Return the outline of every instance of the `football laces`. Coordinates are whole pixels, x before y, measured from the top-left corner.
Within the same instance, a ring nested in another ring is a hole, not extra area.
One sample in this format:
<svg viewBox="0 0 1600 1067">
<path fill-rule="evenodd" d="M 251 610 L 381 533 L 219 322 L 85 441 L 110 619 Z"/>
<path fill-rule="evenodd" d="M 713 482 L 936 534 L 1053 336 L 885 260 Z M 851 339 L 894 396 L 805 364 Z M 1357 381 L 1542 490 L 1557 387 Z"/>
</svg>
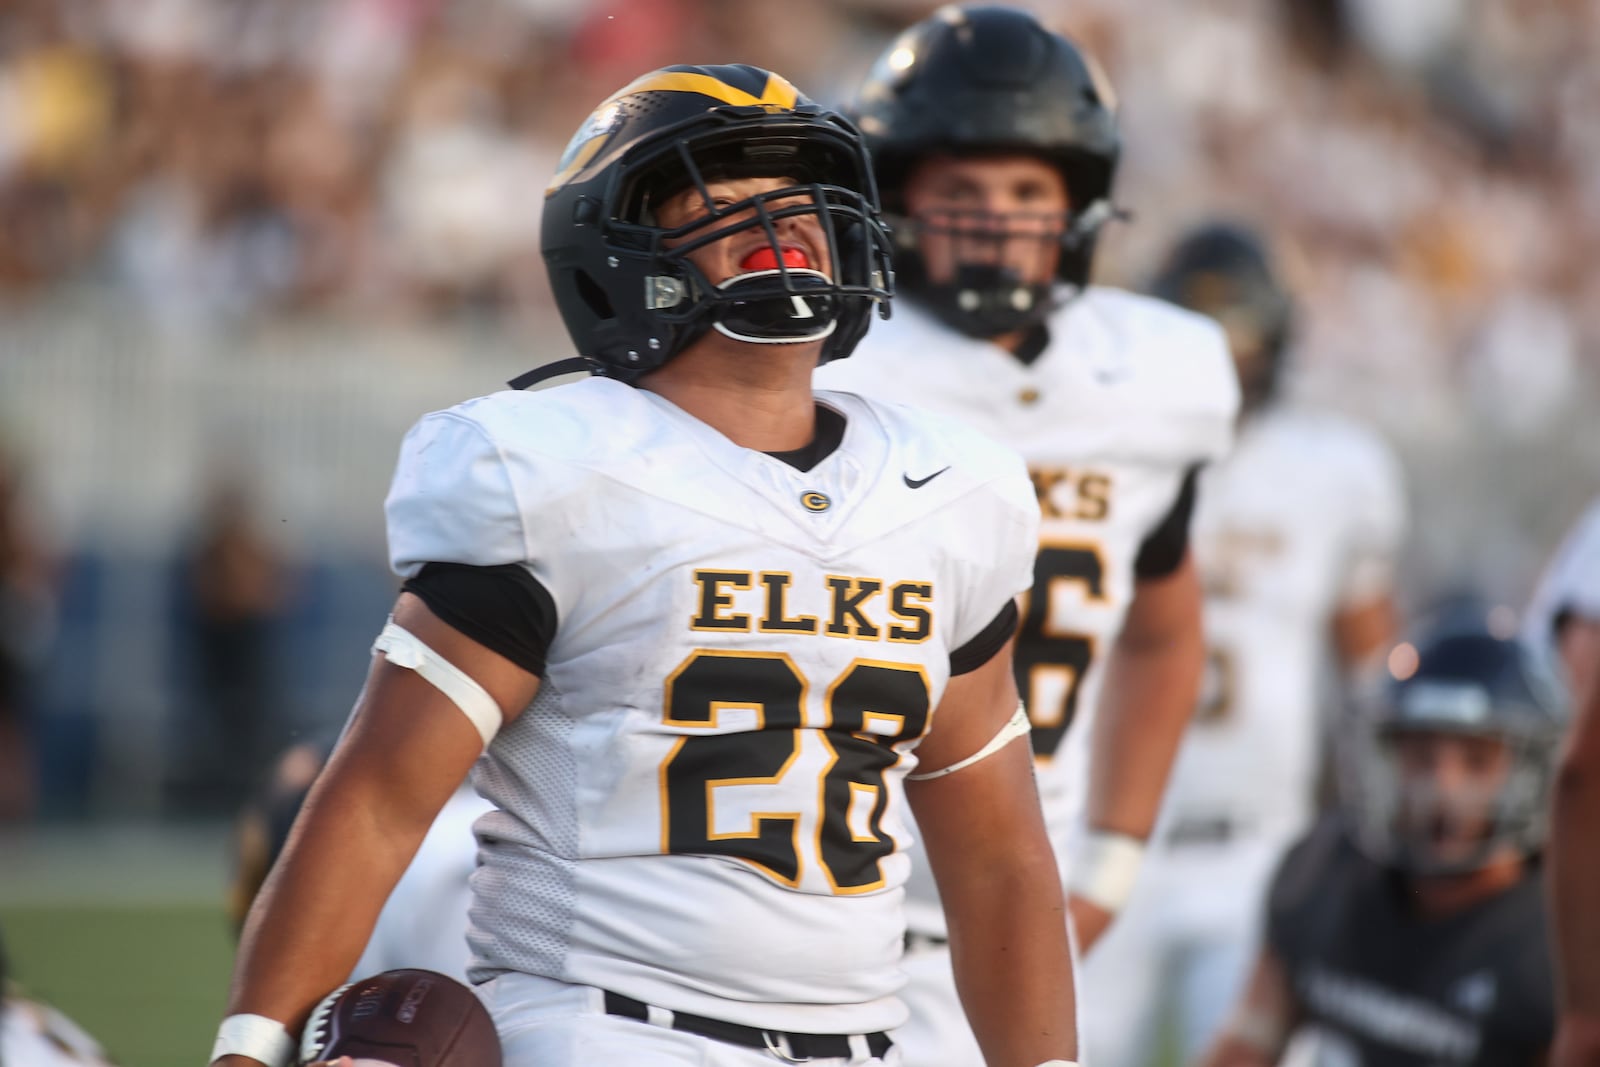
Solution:
<svg viewBox="0 0 1600 1067">
<path fill-rule="evenodd" d="M 300 1063 L 313 1063 L 322 1059 L 331 1037 L 331 1019 L 334 1007 L 340 996 L 355 983 L 347 982 L 331 992 L 319 1002 L 307 1022 L 302 1034 L 300 1046 Z"/>
</svg>

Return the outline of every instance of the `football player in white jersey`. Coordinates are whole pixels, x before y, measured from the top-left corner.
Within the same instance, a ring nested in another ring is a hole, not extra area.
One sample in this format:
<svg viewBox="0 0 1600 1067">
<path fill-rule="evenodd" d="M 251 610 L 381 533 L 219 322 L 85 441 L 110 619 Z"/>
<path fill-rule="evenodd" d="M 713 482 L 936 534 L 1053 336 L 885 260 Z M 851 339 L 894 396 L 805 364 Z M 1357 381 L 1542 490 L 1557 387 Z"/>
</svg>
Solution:
<svg viewBox="0 0 1600 1067">
<path fill-rule="evenodd" d="M 1176 244 L 1152 286 L 1157 295 L 1215 318 L 1227 331 L 1244 398 L 1238 441 L 1231 455 L 1202 474 L 1193 543 L 1206 594 L 1207 683 L 1172 775 L 1139 885 L 1095 959 L 1096 993 L 1082 1024 L 1096 1065 L 1135 1067 L 1156 1062 L 1165 1018 L 1171 1019 L 1182 1062 L 1190 1062 L 1207 1047 L 1235 1001 L 1253 955 L 1262 896 L 1281 852 L 1310 825 L 1323 731 L 1317 703 L 1328 652 L 1347 683 L 1366 670 L 1394 635 L 1393 573 L 1406 522 L 1399 465 L 1381 439 L 1357 424 L 1280 399 L 1277 391 L 1291 330 L 1291 300 L 1262 238 L 1241 225 L 1219 222 L 1199 226 Z"/>
<path fill-rule="evenodd" d="M 1549 882 L 1560 1012 L 1552 1067 L 1600 1067 L 1600 909 L 1595 908 L 1600 896 L 1600 794 L 1600 501 L 1596 501 L 1560 546 L 1535 591 L 1525 618 L 1525 640 L 1548 647 L 1552 642 L 1563 664 L 1576 709 L 1557 779 L 1549 851 Z"/>
<path fill-rule="evenodd" d="M 25 996 L 22 991 L 11 984 L 3 941 L 0 939 L 0 1065 L 7 1067 L 114 1067 L 113 1063 L 95 1040 L 70 1019 L 49 1005 Z"/>
<path fill-rule="evenodd" d="M 500 392 L 423 418 L 406 438 L 387 504 L 392 565 L 406 580 L 347 731 L 316 785 L 246 923 L 229 1006 L 212 1058 L 227 1067 L 280 1063 L 311 1006 L 350 971 L 386 896 L 438 810 L 468 772 L 495 810 L 480 819 L 470 918 L 471 977 L 497 1021 L 508 1067 L 612 1065 L 896 1064 L 900 1056 L 884 1032 L 898 1026 L 910 814 L 941 881 L 966 1007 L 991 1065 L 1063 1064 L 1075 1054 L 1071 969 L 1062 896 L 1033 778 L 1010 660 L 1017 596 L 1030 585 L 1039 516 L 1025 470 L 1013 454 L 952 421 L 811 386 L 816 364 L 848 355 L 888 296 L 888 249 L 866 153 L 855 128 L 764 70 L 732 66 L 668 68 L 640 78 L 600 105 L 574 138 L 546 195 L 541 238 L 556 300 L 591 378 L 549 390 Z"/>
<path fill-rule="evenodd" d="M 1064 872 L 1079 952 L 1088 950 L 1127 895 L 1198 689 L 1204 661 L 1200 585 L 1186 544 L 1198 470 L 1228 449 L 1239 398 L 1224 339 L 1215 322 L 1144 296 L 1088 284 L 1098 228 L 1115 214 L 1109 197 L 1120 141 L 1109 89 L 1079 48 L 1022 11 L 1003 7 L 947 7 L 909 29 L 885 51 L 859 92 L 856 106 L 894 233 L 899 300 L 894 319 L 874 331 L 853 360 L 823 368 L 818 381 L 947 413 L 1017 449 L 1028 463 L 1043 517 L 1033 588 L 1018 639 L 1017 676 L 1031 717 L 1046 812 Z M 925 905 L 913 911 L 912 1025 L 898 1035 L 911 1065 L 972 1064 L 978 1053 L 957 1012 L 938 908 Z M 906 471 L 908 487 L 936 472 Z"/>
</svg>

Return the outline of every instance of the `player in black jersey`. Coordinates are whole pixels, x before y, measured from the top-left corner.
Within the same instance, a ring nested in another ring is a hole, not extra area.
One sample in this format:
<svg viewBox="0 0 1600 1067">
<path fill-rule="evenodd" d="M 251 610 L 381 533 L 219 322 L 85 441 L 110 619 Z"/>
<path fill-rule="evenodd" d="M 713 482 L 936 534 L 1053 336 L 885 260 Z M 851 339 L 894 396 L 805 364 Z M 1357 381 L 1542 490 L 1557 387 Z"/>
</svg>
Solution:
<svg viewBox="0 0 1600 1067">
<path fill-rule="evenodd" d="M 1205 1061 L 1207 1067 L 1262 1067 L 1274 1063 L 1297 1035 L 1312 1042 L 1318 1067 L 1514 1067 L 1545 1063 L 1554 1027 L 1553 989 L 1539 858 L 1545 832 L 1545 804 L 1568 703 L 1553 673 L 1533 650 L 1483 631 L 1454 628 L 1393 650 L 1385 692 L 1363 716 L 1343 762 L 1340 807 L 1291 850 L 1279 869 L 1270 897 L 1263 949 L 1237 1012 Z"/>
</svg>

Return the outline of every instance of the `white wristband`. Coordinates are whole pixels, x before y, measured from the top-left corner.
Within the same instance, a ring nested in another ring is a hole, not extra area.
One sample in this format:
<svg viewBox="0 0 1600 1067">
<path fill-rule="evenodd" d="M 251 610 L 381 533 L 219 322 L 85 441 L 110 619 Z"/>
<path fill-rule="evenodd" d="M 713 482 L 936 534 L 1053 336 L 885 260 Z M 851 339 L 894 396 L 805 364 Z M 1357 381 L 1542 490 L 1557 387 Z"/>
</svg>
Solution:
<svg viewBox="0 0 1600 1067">
<path fill-rule="evenodd" d="M 237 1014 L 224 1018 L 213 1046 L 210 1063 L 226 1055 L 238 1055 L 253 1059 L 269 1067 L 289 1067 L 295 1044 L 284 1026 L 277 1021 L 256 1014 Z"/>
<path fill-rule="evenodd" d="M 1145 849 L 1145 842 L 1128 835 L 1107 831 L 1091 831 L 1077 854 L 1069 857 L 1067 890 L 1112 913 L 1118 912 L 1126 903 L 1134 888 Z"/>
<path fill-rule="evenodd" d="M 1038 1064 L 1037 1067 L 1078 1067 L 1076 1061 L 1070 1061 L 1059 1059 L 1055 1059 Z"/>
<path fill-rule="evenodd" d="M 1246 1005 L 1241 1005 L 1224 1029 L 1225 1033 L 1242 1043 L 1269 1057 L 1276 1058 L 1287 1042 L 1288 1030 L 1283 1019 L 1273 1012 Z"/>
</svg>

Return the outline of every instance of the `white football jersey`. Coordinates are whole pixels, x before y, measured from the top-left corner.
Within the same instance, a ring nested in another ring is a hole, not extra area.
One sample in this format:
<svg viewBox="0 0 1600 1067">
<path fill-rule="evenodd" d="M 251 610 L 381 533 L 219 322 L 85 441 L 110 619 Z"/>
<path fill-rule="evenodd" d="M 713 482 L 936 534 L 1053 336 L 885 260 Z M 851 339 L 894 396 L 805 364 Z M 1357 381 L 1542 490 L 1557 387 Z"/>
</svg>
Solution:
<svg viewBox="0 0 1600 1067">
<path fill-rule="evenodd" d="M 560 619 L 536 702 L 497 735 L 473 774 L 479 791 L 498 809 L 481 818 L 469 932 L 475 981 L 515 970 L 617 991 L 653 1005 L 756 1026 L 814 1032 L 870 1032 L 898 1025 L 903 889 L 909 861 L 903 780 L 950 675 L 950 654 L 980 634 L 1030 582 L 1038 516 L 1025 470 L 1012 454 L 952 422 L 843 394 L 818 394 L 848 421 L 840 446 L 808 472 L 737 445 L 655 394 L 599 378 L 535 393 L 497 393 L 424 418 L 407 436 L 388 504 L 391 563 L 405 577 L 429 561 L 526 566 L 552 596 Z"/>
<path fill-rule="evenodd" d="M 115 1067 L 97 1042 L 69 1018 L 48 1005 L 0 991 L 0 1063 L 9 1067 Z"/>
<path fill-rule="evenodd" d="M 1208 667 L 1202 697 L 1167 788 L 1163 818 L 1169 832 L 1264 836 L 1286 841 L 1309 822 L 1319 734 L 1317 707 L 1319 680 L 1334 618 L 1341 611 L 1389 594 L 1407 519 L 1400 467 L 1386 444 L 1366 429 L 1337 417 L 1283 406 L 1266 409 L 1243 423 L 1234 454 L 1203 474 L 1191 540 L 1204 585 Z"/>
<path fill-rule="evenodd" d="M 1524 620 L 1524 639 L 1535 647 L 1549 649 L 1554 635 L 1554 621 L 1562 612 L 1570 612 L 1585 619 L 1600 621 L 1600 500 L 1596 500 L 1568 534 L 1546 568 L 1530 601 Z"/>
<path fill-rule="evenodd" d="M 1223 334 L 1213 321 L 1154 299 L 1115 289 L 1092 287 L 1051 315 L 1049 346 L 1029 364 L 990 342 L 961 335 L 908 301 L 897 304 L 892 320 L 875 325 L 853 356 L 820 369 L 819 383 L 949 414 L 1023 454 L 1043 513 L 1035 582 L 1016 646 L 1019 684 L 1033 722 L 1043 802 L 1059 851 L 1079 825 L 1087 794 L 1089 721 L 1097 703 L 1105 657 L 1125 618 L 1135 584 L 1135 560 L 1142 544 L 1172 509 L 1187 470 L 1223 456 L 1230 444 L 1239 399 L 1236 378 Z"/>
</svg>

